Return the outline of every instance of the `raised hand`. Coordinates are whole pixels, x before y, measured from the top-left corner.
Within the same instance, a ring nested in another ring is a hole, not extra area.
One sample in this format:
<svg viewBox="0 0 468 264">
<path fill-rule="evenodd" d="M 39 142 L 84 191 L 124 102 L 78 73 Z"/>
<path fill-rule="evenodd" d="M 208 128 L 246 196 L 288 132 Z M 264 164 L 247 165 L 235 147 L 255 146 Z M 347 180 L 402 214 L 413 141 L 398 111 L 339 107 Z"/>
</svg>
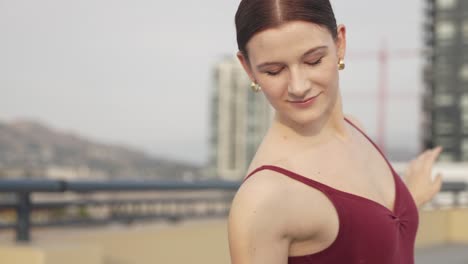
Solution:
<svg viewBox="0 0 468 264">
<path fill-rule="evenodd" d="M 432 176 L 432 168 L 435 161 L 441 152 L 443 147 L 437 146 L 439 147 L 425 151 L 409 163 L 404 176 L 405 182 L 415 201 L 418 208 L 420 207 L 432 199 L 440 190 L 442 183 L 442 175 L 439 173 L 433 181 Z"/>
</svg>

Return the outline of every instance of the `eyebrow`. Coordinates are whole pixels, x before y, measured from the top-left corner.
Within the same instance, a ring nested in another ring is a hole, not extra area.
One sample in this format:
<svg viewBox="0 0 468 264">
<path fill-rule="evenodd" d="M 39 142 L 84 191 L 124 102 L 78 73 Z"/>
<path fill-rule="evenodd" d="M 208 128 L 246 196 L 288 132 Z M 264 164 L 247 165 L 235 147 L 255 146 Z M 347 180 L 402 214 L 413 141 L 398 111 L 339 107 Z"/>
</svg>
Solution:
<svg viewBox="0 0 468 264">
<path fill-rule="evenodd" d="M 301 57 L 302 58 L 306 57 L 308 55 L 316 52 L 320 50 L 325 50 L 329 48 L 326 46 L 319 46 L 310 49 L 304 53 Z M 280 64 L 279 62 L 264 62 L 266 63 L 262 63 L 258 65 L 257 66 L 257 70 L 259 70 L 259 71 L 263 68 L 268 66 Z"/>
</svg>

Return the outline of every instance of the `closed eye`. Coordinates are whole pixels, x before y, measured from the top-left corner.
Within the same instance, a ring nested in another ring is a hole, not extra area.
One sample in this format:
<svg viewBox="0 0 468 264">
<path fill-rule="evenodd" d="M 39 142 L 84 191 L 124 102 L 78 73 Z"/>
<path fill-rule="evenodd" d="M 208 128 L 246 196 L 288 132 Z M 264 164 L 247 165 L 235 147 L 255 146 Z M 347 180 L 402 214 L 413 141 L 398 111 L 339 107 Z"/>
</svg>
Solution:
<svg viewBox="0 0 468 264">
<path fill-rule="evenodd" d="M 275 71 L 266 71 L 265 73 L 270 76 L 275 76 L 281 73 L 282 69 Z"/>
<path fill-rule="evenodd" d="M 313 62 L 306 62 L 306 64 L 311 65 L 317 65 L 321 63 L 323 58 L 322 56 L 321 58 Z"/>
<path fill-rule="evenodd" d="M 282 71 L 282 69 L 275 71 L 266 71 L 265 73 L 270 76 L 275 76 L 281 73 Z M 313 66 L 320 64 L 322 61 L 323 57 L 321 57 L 321 58 L 315 61 L 311 62 L 306 62 L 306 64 Z"/>
</svg>

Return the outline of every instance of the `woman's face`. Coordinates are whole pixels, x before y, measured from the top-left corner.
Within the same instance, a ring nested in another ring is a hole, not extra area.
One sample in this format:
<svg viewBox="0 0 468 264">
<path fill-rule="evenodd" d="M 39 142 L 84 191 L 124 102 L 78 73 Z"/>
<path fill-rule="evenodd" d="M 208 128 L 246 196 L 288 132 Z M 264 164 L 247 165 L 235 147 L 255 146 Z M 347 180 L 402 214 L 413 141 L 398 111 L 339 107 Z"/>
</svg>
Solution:
<svg viewBox="0 0 468 264">
<path fill-rule="evenodd" d="M 249 57 L 249 61 L 239 52 L 238 57 L 251 79 L 260 85 L 265 96 L 276 110 L 280 117 L 300 125 L 307 124 L 331 110 L 335 104 L 338 92 L 338 63 L 340 58 L 344 58 L 345 50 L 345 26 L 338 26 L 338 37 L 335 41 L 329 31 L 325 28 L 309 22 L 293 21 L 276 28 L 268 29 L 255 34 L 249 41 L 246 48 Z"/>
</svg>

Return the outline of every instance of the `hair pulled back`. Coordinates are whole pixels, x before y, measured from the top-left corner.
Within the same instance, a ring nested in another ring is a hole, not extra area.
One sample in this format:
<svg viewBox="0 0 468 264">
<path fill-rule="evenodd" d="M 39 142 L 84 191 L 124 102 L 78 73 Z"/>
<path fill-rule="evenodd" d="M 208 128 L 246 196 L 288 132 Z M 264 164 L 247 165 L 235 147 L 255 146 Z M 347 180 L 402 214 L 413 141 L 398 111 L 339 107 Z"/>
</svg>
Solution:
<svg viewBox="0 0 468 264">
<path fill-rule="evenodd" d="M 235 16 L 238 49 L 242 52 L 244 56 L 248 58 L 246 47 L 249 40 L 257 33 L 267 29 L 278 27 L 286 22 L 295 21 L 302 21 L 311 22 L 327 28 L 335 40 L 337 37 L 337 26 L 335 16 L 329 0 L 242 0 L 239 5 L 238 9 Z"/>
</svg>

